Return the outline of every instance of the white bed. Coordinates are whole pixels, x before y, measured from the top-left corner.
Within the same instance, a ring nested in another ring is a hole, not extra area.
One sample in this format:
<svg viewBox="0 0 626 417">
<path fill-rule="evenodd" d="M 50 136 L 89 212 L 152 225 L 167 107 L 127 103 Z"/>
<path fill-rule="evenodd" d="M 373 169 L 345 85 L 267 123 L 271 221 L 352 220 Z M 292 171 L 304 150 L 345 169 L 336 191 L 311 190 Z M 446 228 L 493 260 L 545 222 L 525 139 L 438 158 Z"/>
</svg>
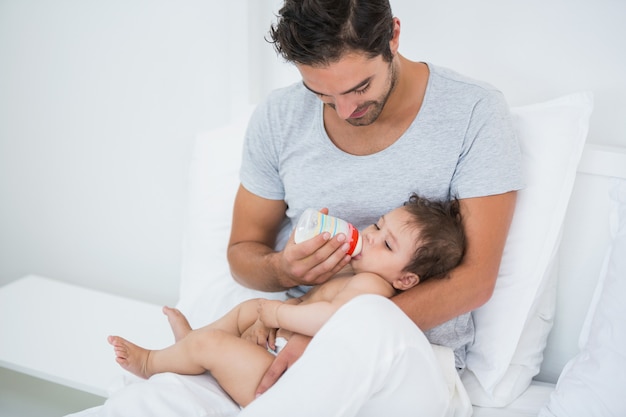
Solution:
<svg viewBox="0 0 626 417">
<path fill-rule="evenodd" d="M 568 415 L 626 415 L 626 405 L 613 388 L 626 386 L 625 358 L 616 351 L 625 343 L 624 307 L 617 305 L 613 311 L 586 316 L 608 250 L 613 246 L 623 257 L 626 234 L 626 149 L 585 144 L 593 99 L 589 93 L 577 93 L 546 102 L 512 109 L 523 149 L 528 185 L 520 197 L 496 291 L 492 300 L 475 314 L 478 331 L 463 379 L 474 405 L 474 416 L 537 416 L 543 406 L 542 415 L 567 415 L 560 409 L 592 404 L 588 413 Z M 165 319 L 159 314 L 160 307 L 30 275 L 0 289 L 0 366 L 106 397 L 137 381 L 118 367 L 104 338 L 111 333 L 126 335 L 142 344 L 156 348 L 171 343 Z M 233 198 L 238 182 L 237 175 L 245 118 L 198 137 L 190 170 L 189 214 L 187 219 L 179 306 L 189 317 L 194 327 L 221 315 L 236 302 L 259 294 L 238 286 L 229 276 L 225 255 Z M 604 283 L 605 293 L 626 295 L 624 261 L 614 255 Z M 170 378 L 167 389 L 179 389 L 184 397 L 206 378 Z M 596 356 L 595 348 L 613 343 L 616 349 L 602 356 L 612 364 L 589 368 L 583 359 Z M 583 349 L 556 391 L 555 385 L 565 364 L 578 354 Z M 603 327 L 601 320 L 614 327 L 609 337 L 594 331 Z M 151 415 L 151 410 L 134 409 L 133 416 Z M 593 407 L 612 410 L 613 414 L 594 414 Z M 594 326 L 586 326 L 579 348 L 579 335 L 585 319 Z M 233 415 L 237 408 L 227 404 L 223 415 Z M 205 400 L 222 395 L 215 386 Z M 99 415 L 99 407 L 80 414 Z M 181 400 L 179 416 L 189 404 Z M 595 300 L 608 296 L 598 291 Z M 605 306 L 611 303 L 598 302 L 592 305 Z M 613 220 L 613 236 L 608 219 Z M 616 233 L 618 220 L 622 228 Z M 607 369 L 623 371 L 607 373 Z"/>
</svg>

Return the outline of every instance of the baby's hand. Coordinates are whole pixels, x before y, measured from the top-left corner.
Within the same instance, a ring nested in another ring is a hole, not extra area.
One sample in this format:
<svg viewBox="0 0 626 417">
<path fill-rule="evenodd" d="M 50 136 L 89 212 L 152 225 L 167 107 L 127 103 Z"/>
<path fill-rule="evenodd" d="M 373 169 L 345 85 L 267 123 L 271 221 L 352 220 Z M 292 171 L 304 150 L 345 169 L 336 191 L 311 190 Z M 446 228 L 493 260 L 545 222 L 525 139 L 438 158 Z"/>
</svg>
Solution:
<svg viewBox="0 0 626 417">
<path fill-rule="evenodd" d="M 263 299 L 259 300 L 258 309 L 257 309 L 259 318 L 267 327 L 272 328 L 279 328 L 278 316 L 277 314 L 279 309 L 283 304 L 283 302 L 275 300 L 268 300 Z"/>
<path fill-rule="evenodd" d="M 264 348 L 268 346 L 273 347 L 275 338 L 275 329 L 271 329 L 266 327 L 260 320 L 256 320 L 249 328 L 242 332 L 241 337 L 242 339 L 247 340 Z"/>
</svg>

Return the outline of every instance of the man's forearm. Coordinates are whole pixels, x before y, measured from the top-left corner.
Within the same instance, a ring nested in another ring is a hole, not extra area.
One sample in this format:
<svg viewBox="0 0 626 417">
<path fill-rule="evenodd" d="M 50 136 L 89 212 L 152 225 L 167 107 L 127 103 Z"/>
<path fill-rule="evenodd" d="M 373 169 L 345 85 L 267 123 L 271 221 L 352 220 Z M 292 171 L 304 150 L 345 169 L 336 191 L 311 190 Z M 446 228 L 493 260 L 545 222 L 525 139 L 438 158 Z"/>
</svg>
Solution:
<svg viewBox="0 0 626 417">
<path fill-rule="evenodd" d="M 248 191 L 240 185 L 235 200 L 227 256 L 232 275 L 236 281 L 247 287 L 268 292 L 284 290 L 285 285 L 280 285 L 281 278 L 277 272 L 277 254 L 274 250 L 275 241 L 285 217 L 286 204 L 279 200 L 268 200 L 260 197 Z"/>
<path fill-rule="evenodd" d="M 467 248 L 462 264 L 451 272 L 449 277 L 427 281 L 392 298 L 398 305 L 421 329 L 425 331 L 479 307 L 490 299 L 494 289 L 506 240 L 516 201 L 516 191 L 502 194 L 461 200 L 461 211 L 467 238 Z"/>
<path fill-rule="evenodd" d="M 280 275 L 274 257 L 277 256 L 277 252 L 262 244 L 255 242 L 240 242 L 228 248 L 227 256 L 232 276 L 237 282 L 246 287 L 261 291 L 270 292 L 282 291 L 288 289 L 280 283 Z"/>
<path fill-rule="evenodd" d="M 493 286 L 493 281 L 486 279 L 482 282 L 473 282 L 469 275 L 470 271 L 465 271 L 459 267 L 451 278 L 436 279 L 422 283 L 391 298 L 416 324 L 422 331 L 426 331 L 458 316 L 471 311 L 477 308 L 489 299 Z M 495 282 L 495 278 L 491 279 Z"/>
</svg>

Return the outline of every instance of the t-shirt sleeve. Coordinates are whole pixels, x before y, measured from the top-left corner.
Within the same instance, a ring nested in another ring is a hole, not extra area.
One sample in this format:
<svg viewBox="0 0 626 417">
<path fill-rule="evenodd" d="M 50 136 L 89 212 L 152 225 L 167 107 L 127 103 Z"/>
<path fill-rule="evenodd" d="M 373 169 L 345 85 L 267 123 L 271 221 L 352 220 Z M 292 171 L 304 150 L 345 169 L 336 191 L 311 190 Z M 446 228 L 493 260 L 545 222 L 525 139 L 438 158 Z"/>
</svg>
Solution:
<svg viewBox="0 0 626 417">
<path fill-rule="evenodd" d="M 467 198 L 499 194 L 523 188 L 523 183 L 521 163 L 521 152 L 516 136 L 509 108 L 502 94 L 496 91 L 491 91 L 475 103 L 468 125 L 461 154 L 452 180 L 451 191 L 461 198 Z"/>
<path fill-rule="evenodd" d="M 252 193 L 266 199 L 277 200 L 283 200 L 285 195 L 283 184 L 279 174 L 279 154 L 278 150 L 279 144 L 275 142 L 279 136 L 277 131 L 280 121 L 272 118 L 267 103 L 259 105 L 251 117 L 245 136 L 242 157 L 242 162 L 240 170 L 240 179 L 242 186 Z"/>
</svg>

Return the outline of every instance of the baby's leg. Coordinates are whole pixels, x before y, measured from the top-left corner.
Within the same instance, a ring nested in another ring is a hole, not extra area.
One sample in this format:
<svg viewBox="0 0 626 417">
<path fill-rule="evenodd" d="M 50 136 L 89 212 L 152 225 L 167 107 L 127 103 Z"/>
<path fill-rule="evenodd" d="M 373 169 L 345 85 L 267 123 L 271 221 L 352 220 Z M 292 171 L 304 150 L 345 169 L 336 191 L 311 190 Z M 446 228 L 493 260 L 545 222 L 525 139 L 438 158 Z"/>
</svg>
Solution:
<svg viewBox="0 0 626 417">
<path fill-rule="evenodd" d="M 267 349 L 243 339 L 238 336 L 220 330 L 208 329 L 206 330 L 192 333 L 185 340 L 193 341 L 190 354 L 192 358 L 208 370 L 226 392 L 241 406 L 245 406 L 255 399 L 256 390 L 263 376 L 275 358 Z"/>
<path fill-rule="evenodd" d="M 221 355 L 219 343 L 225 333 L 218 330 L 213 330 L 205 327 L 191 332 L 184 338 L 167 348 L 159 350 L 151 350 L 140 347 L 119 336 L 109 336 L 108 341 L 114 348 L 116 360 L 123 368 L 136 375 L 147 379 L 156 373 L 173 372 L 181 374 L 194 375 L 201 374 L 213 367 L 214 360 L 204 360 L 204 356 L 214 357 Z"/>
<path fill-rule="evenodd" d="M 212 323 L 204 327 L 203 329 L 207 329 L 221 330 L 237 336 L 241 336 L 242 332 L 249 328 L 253 324 L 255 323 L 258 317 L 258 299 L 252 299 L 240 303 L 223 316 Z"/>
<path fill-rule="evenodd" d="M 205 327 L 223 330 L 235 334 L 239 335 L 256 321 L 257 317 L 257 299 L 244 301 L 235 307 L 221 318 Z M 177 342 L 183 338 L 193 330 L 184 314 L 177 309 L 165 306 L 161 309 L 167 317 L 176 341 Z"/>
<path fill-rule="evenodd" d="M 116 355 L 116 362 L 126 370 L 134 374 L 143 378 L 149 378 L 152 374 L 148 372 L 147 367 L 148 359 L 153 351 L 142 348 L 118 336 L 109 336 L 107 340 L 114 347 L 114 351 Z"/>
<path fill-rule="evenodd" d="M 188 321 L 184 315 L 177 309 L 172 308 L 164 306 L 162 311 L 167 317 L 176 341 L 178 341 L 187 335 L 192 329 Z"/>
<path fill-rule="evenodd" d="M 267 350 L 228 332 L 207 327 L 191 332 L 177 343 L 163 350 L 146 350 L 120 337 L 110 335 L 109 343 L 113 345 L 117 356 L 116 360 L 123 368 L 141 377 L 147 378 L 156 373 L 171 372 L 182 374 L 200 374 L 209 370 L 227 393 L 240 405 L 245 406 L 254 399 L 256 389 L 262 377 L 274 358 Z"/>
</svg>

